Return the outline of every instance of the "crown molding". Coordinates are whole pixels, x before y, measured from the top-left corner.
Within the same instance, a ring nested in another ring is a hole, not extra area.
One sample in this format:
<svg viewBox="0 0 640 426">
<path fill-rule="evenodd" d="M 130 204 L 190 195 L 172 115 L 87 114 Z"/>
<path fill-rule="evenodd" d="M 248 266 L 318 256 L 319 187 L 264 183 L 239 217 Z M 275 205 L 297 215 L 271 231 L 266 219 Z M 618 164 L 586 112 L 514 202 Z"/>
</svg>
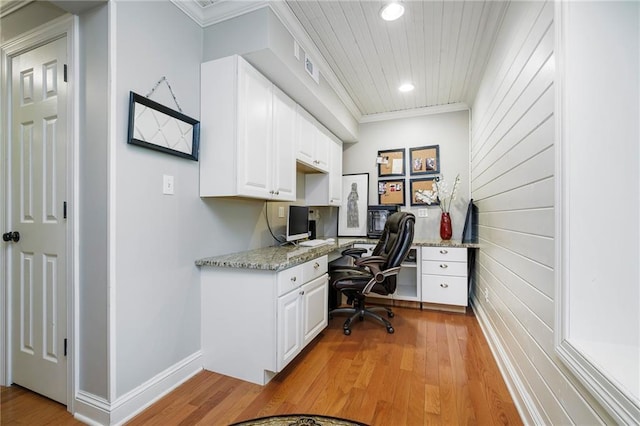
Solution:
<svg viewBox="0 0 640 426">
<path fill-rule="evenodd" d="M 174 4 L 198 24 L 203 28 L 241 15 L 264 7 L 268 6 L 268 1 L 264 0 L 240 1 L 222 0 L 216 1 L 204 7 L 194 0 L 169 0 Z"/>
<path fill-rule="evenodd" d="M 11 0 L 9 1 L 4 1 L 0 3 L 0 17 L 3 17 L 12 13 L 21 8 L 34 1 L 35 0 Z"/>
<path fill-rule="evenodd" d="M 396 119 L 411 118 L 420 116 L 436 114 L 469 110 L 469 106 L 465 103 L 455 103 L 436 106 L 417 108 L 406 110 L 365 115 L 361 116 L 359 122 L 360 124 L 367 123 L 391 120 Z"/>
</svg>

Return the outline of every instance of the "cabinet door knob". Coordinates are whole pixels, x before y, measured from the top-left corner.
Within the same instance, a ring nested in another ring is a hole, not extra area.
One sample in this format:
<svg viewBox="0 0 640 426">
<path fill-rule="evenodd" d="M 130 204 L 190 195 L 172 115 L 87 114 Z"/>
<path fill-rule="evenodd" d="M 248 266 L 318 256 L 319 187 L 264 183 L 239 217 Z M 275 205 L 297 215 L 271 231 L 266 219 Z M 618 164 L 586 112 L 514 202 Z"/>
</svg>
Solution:
<svg viewBox="0 0 640 426">
<path fill-rule="evenodd" d="M 303 294 L 305 293 L 303 289 L 302 292 L 301 290 L 299 294 L 301 295 L 305 295 Z"/>
<path fill-rule="evenodd" d="M 440 287 L 444 288 L 448 288 L 448 284 L 444 283 L 442 283 L 441 282 Z"/>
<path fill-rule="evenodd" d="M 275 194 L 278 195 L 279 195 L 279 191 L 275 191 Z"/>
<path fill-rule="evenodd" d="M 439 251 L 441 252 L 439 253 L 443 254 L 447 254 L 448 252 L 447 250 L 443 249 Z"/>
<path fill-rule="evenodd" d="M 295 276 L 291 278 L 292 283 L 293 282 L 296 282 L 297 278 Z"/>
<path fill-rule="evenodd" d="M 318 269 L 320 265 L 316 262 L 314 264 L 314 269 Z"/>
<path fill-rule="evenodd" d="M 448 265 L 446 264 L 440 264 L 440 266 L 439 264 L 440 268 L 444 269 L 448 268 Z"/>
</svg>

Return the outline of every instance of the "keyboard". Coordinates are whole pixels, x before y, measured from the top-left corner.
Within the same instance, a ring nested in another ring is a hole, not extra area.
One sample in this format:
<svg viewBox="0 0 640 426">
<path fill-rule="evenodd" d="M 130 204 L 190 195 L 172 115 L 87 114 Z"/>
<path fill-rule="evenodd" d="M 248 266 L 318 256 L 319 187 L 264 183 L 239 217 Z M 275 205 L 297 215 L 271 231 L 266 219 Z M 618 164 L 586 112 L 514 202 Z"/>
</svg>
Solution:
<svg viewBox="0 0 640 426">
<path fill-rule="evenodd" d="M 316 247 L 321 245 L 328 244 L 328 241 L 320 239 L 316 239 L 312 240 L 306 240 L 299 243 L 300 246 L 305 247 Z"/>
</svg>

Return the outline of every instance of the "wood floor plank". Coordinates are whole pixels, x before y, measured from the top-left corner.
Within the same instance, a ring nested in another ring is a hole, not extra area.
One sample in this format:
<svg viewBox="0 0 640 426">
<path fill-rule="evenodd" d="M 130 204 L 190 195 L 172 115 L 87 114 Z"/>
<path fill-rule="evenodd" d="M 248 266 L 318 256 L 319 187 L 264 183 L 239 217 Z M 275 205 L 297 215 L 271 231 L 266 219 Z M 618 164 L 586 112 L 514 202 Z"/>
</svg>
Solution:
<svg viewBox="0 0 640 426">
<path fill-rule="evenodd" d="M 352 419 L 370 425 L 446 425 L 467 424 L 490 425 L 518 425 L 522 423 L 475 317 L 473 313 L 455 314 L 407 308 L 394 308 L 396 316 L 391 320 L 396 332 L 389 335 L 382 325 L 368 320 L 354 322 L 351 336 L 345 336 L 342 331 L 343 318 L 334 318 L 316 340 L 266 386 L 256 385 L 211 372 L 202 371 L 131 420 L 127 425 L 137 426 L 162 425 L 227 425 L 234 422 L 276 414 L 297 413 L 321 414 Z M 80 425 L 61 405 L 16 386 L 1 389 L 1 424 L 24 425 Z"/>
</svg>

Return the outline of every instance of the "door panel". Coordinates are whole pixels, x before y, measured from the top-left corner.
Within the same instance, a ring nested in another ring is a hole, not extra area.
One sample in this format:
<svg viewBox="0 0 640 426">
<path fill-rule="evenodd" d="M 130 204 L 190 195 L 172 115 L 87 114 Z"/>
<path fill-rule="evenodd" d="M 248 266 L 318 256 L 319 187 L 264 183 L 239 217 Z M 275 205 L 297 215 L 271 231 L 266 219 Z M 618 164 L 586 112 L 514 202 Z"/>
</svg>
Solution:
<svg viewBox="0 0 640 426">
<path fill-rule="evenodd" d="M 63 216 L 63 203 L 66 198 L 67 121 L 66 110 L 66 84 L 63 79 L 63 67 L 66 60 L 66 38 L 62 38 L 12 58 L 12 111 L 10 153 L 11 164 L 9 221 L 11 229 L 20 233 L 20 240 L 8 246 L 11 267 L 12 311 L 12 374 L 13 382 L 65 404 L 67 400 L 67 367 L 64 345 L 66 334 L 66 222 Z"/>
</svg>

